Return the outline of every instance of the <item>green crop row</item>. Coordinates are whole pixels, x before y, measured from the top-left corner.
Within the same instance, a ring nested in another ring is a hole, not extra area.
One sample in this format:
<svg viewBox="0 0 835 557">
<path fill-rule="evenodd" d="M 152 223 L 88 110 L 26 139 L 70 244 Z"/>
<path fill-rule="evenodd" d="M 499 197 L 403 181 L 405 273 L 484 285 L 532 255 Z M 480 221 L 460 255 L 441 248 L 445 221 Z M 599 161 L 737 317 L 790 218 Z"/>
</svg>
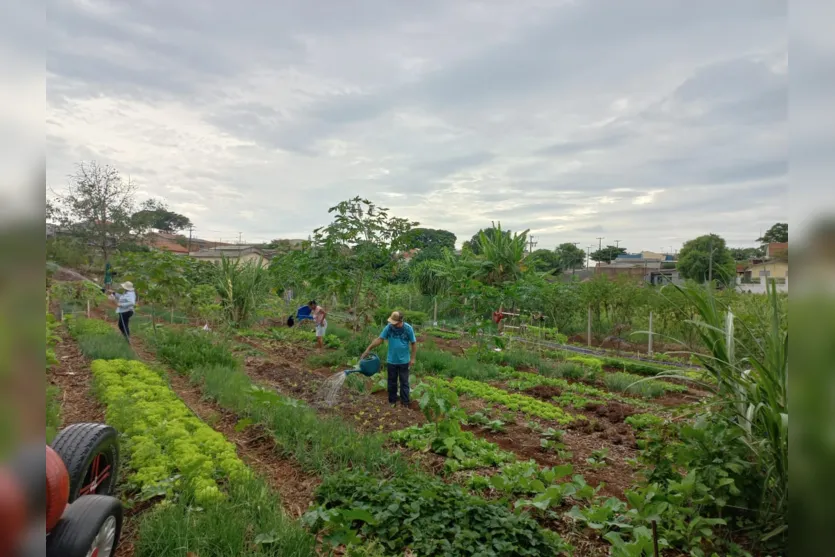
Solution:
<svg viewBox="0 0 835 557">
<path fill-rule="evenodd" d="M 650 407 L 651 405 L 643 401 L 618 395 L 592 386 L 579 383 L 570 383 L 563 379 L 547 377 L 538 374 L 525 372 L 514 372 L 510 375 L 515 379 L 507 384 L 509 388 L 524 390 L 541 385 L 556 387 L 568 392 L 562 395 L 574 395 L 557 397 L 559 404 L 570 403 L 576 408 L 584 406 L 583 399 L 587 402 L 595 402 L 599 400 L 608 401 L 615 401 L 638 407 Z"/>
<path fill-rule="evenodd" d="M 472 432 L 457 430 L 448 435 L 438 431 L 446 424 L 431 424 L 417 425 L 390 433 L 392 440 L 411 449 L 419 451 L 431 451 L 446 457 L 445 469 L 450 472 L 465 469 L 483 468 L 490 467 L 515 460 L 515 454 L 499 449 L 498 445 L 477 437 Z"/>
<path fill-rule="evenodd" d="M 379 479 L 362 472 L 348 470 L 325 479 L 317 491 L 316 500 L 318 507 L 308 512 L 304 519 L 314 532 L 325 531 L 330 538 L 343 543 L 370 537 L 376 537 L 385 548 L 385 555 L 403 555 L 408 548 L 407 555 L 480 556 L 535 556 L 540 557 L 571 554 L 572 548 L 555 533 L 542 529 L 527 513 L 515 513 L 505 505 L 474 496 L 460 486 L 424 476 L 401 476 L 388 479 Z"/>
<path fill-rule="evenodd" d="M 509 393 L 501 389 L 477 381 L 473 381 L 456 376 L 449 384 L 455 389 L 458 394 L 467 394 L 491 402 L 501 404 L 511 410 L 523 412 L 528 415 L 556 421 L 561 424 L 566 424 L 578 418 L 566 412 L 557 406 L 543 402 L 529 396 Z M 433 377 L 425 377 L 424 380 L 438 384 L 444 381 Z"/>
<path fill-rule="evenodd" d="M 119 332 L 106 322 L 96 319 L 67 315 L 64 320 L 70 333 L 75 340 L 84 356 L 91 360 L 102 359 L 106 360 L 115 359 L 134 359 L 135 355 L 129 344 Z"/>
<path fill-rule="evenodd" d="M 190 370 L 190 380 L 200 385 L 203 393 L 248 421 L 262 424 L 272 433 L 280 451 L 295 458 L 304 468 L 322 474 L 324 482 L 317 492 L 317 501 L 323 505 L 308 515 L 308 522 L 314 530 L 327 530 L 330 534 L 327 540 L 352 546 L 376 538 L 386 549 L 385 554 L 402 553 L 408 545 L 415 552 L 420 548 L 435 547 L 438 551 L 419 554 L 470 555 L 552 555 L 564 544 L 557 535 L 540 528 L 529 517 L 514 514 L 503 505 L 467 495 L 459 486 L 453 487 L 419 473 L 397 452 L 386 446 L 384 436 L 359 434 L 340 419 L 319 417 L 315 411 L 300 403 L 255 385 L 244 372 L 226 367 L 206 365 Z M 385 526 L 372 526 L 353 517 L 368 517 L 363 510 L 382 520 L 391 517 L 400 527 L 394 530 Z M 354 494 L 353 498 L 335 500 L 330 497 L 332 486 L 343 486 Z M 397 478 L 383 481 L 386 489 L 378 489 L 375 475 Z M 469 537 L 464 545 L 447 541 L 461 539 L 463 524 Z M 532 549 L 514 551 L 513 542 Z M 449 510 L 454 510 L 454 520 L 445 520 Z M 354 481 L 373 487 L 369 490 L 360 488 Z M 489 553 L 490 543 L 497 549 Z"/>
<path fill-rule="evenodd" d="M 199 503 L 216 500 L 223 497 L 217 481 L 226 477 L 233 481 L 247 479 L 249 471 L 236 455 L 235 447 L 220 434 L 201 422 L 171 390 L 160 376 L 140 362 L 123 360 L 96 360 L 92 364 L 95 391 L 107 408 L 107 421 L 121 432 L 128 440 L 124 445 L 134 472 L 129 482 L 147 498 L 163 494 L 171 496 L 181 487 L 186 487 Z"/>
</svg>

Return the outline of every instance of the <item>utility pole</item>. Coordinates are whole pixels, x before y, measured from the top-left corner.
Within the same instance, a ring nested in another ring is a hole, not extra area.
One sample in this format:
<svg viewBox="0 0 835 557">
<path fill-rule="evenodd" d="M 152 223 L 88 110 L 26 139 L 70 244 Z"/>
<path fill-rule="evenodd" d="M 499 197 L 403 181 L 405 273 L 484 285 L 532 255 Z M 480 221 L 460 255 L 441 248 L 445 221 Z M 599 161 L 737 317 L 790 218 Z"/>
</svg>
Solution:
<svg viewBox="0 0 835 557">
<path fill-rule="evenodd" d="M 606 239 L 603 237 L 597 237 L 596 239 L 600 240 L 599 241 L 599 248 L 597 249 L 601 250 L 602 248 L 602 239 Z"/>
<path fill-rule="evenodd" d="M 621 240 L 615 240 L 616 248 L 619 248 L 619 241 Z"/>
<path fill-rule="evenodd" d="M 709 245 L 710 252 L 709 255 L 709 272 L 708 279 L 709 283 L 712 283 L 712 277 L 713 259 L 712 236 Z"/>
<path fill-rule="evenodd" d="M 588 270 L 590 267 L 590 249 L 594 248 L 593 247 L 593 245 L 589 245 L 588 247 L 587 245 L 587 252 L 586 269 Z"/>
<path fill-rule="evenodd" d="M 572 275 L 576 274 L 575 273 L 576 268 L 576 264 L 572 261 Z M 579 242 L 572 242 L 570 243 L 576 247 L 579 245 Z"/>
<path fill-rule="evenodd" d="M 190 255 L 191 249 L 192 234 L 194 227 L 194 226 L 190 224 L 189 231 L 189 235 L 187 251 Z"/>
<path fill-rule="evenodd" d="M 534 242 L 533 238 L 535 237 L 532 234 L 529 238 L 529 253 L 532 253 L 533 251 L 533 247 L 538 244 L 538 242 Z"/>
</svg>

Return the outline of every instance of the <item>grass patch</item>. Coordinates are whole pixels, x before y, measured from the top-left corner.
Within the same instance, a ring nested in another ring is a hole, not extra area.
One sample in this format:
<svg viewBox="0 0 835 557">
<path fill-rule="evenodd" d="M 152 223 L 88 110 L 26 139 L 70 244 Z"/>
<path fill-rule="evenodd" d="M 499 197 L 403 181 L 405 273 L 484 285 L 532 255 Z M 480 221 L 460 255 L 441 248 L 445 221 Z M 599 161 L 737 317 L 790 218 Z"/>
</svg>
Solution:
<svg viewBox="0 0 835 557">
<path fill-rule="evenodd" d="M 218 365 L 236 369 L 239 365 L 238 359 L 233 355 L 230 345 L 209 331 L 173 329 L 162 327 L 157 327 L 155 336 L 151 329 L 143 328 L 140 333 L 144 339 L 154 345 L 160 359 L 178 372 L 184 373 L 195 367 L 209 365 Z"/>
<path fill-rule="evenodd" d="M 231 485 L 228 490 L 228 499 L 204 504 L 198 508 L 187 498 L 171 503 L 162 503 L 143 515 L 139 525 L 135 551 L 136 557 L 182 557 L 186 555 L 205 557 L 259 556 L 280 557 L 315 557 L 315 539 L 298 524 L 285 515 L 278 500 L 260 480 L 253 478 Z"/>
<path fill-rule="evenodd" d="M 56 435 L 61 423 L 60 409 L 60 404 L 58 398 L 60 395 L 60 389 L 52 385 L 48 385 L 46 391 L 46 443 L 50 444 Z"/>
</svg>

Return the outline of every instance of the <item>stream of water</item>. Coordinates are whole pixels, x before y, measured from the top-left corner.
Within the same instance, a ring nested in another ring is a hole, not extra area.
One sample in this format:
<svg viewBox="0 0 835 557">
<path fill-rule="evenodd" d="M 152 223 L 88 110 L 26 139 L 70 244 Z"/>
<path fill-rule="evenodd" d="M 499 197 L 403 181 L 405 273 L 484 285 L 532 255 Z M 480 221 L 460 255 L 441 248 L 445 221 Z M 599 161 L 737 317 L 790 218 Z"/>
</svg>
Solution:
<svg viewBox="0 0 835 557">
<path fill-rule="evenodd" d="M 336 403 L 341 389 L 347 377 L 344 371 L 341 371 L 336 373 L 323 383 L 323 394 L 324 402 L 327 406 L 332 407 Z"/>
</svg>

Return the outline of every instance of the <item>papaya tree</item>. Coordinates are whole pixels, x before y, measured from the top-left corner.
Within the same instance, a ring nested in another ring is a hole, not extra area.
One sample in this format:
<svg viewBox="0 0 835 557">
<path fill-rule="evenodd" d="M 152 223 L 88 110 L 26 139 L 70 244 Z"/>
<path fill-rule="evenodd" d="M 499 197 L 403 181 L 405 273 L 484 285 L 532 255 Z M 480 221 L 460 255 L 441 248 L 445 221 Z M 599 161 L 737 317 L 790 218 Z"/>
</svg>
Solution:
<svg viewBox="0 0 835 557">
<path fill-rule="evenodd" d="M 394 256 L 402 247 L 404 234 L 419 223 L 389 215 L 387 208 L 380 207 L 371 201 L 358 196 L 344 201 L 329 209 L 334 218 L 331 224 L 314 230 L 309 262 L 317 271 L 312 278 L 314 285 L 321 287 L 327 284 L 341 295 L 349 297 L 357 322 L 361 322 L 359 310 L 368 311 L 368 306 L 359 302 L 366 285 L 377 280 L 391 270 L 396 260 Z"/>
</svg>

